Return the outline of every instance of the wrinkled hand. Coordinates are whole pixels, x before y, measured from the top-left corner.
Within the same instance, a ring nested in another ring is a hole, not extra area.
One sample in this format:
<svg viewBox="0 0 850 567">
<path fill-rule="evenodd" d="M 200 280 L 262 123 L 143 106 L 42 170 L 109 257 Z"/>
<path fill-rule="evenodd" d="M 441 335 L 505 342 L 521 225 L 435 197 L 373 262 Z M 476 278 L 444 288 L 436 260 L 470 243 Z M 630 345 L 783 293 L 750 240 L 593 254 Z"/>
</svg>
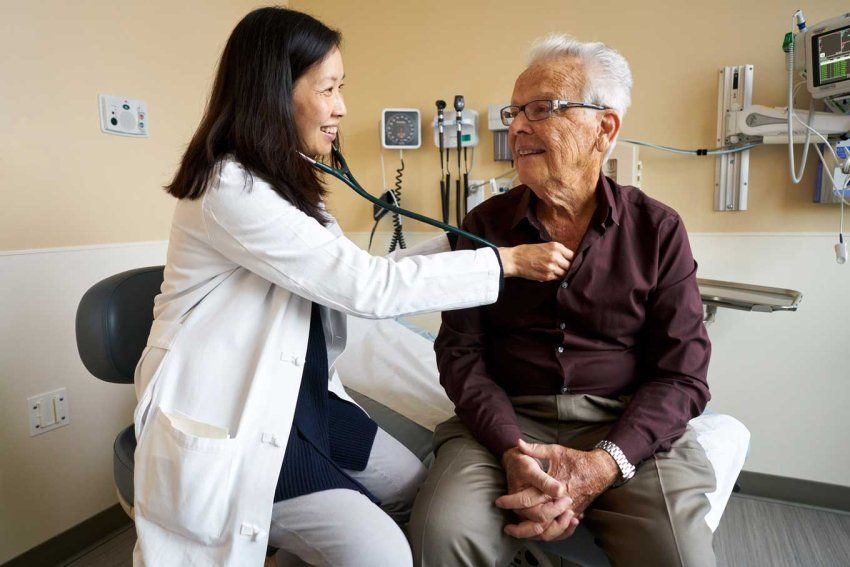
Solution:
<svg viewBox="0 0 850 567">
<path fill-rule="evenodd" d="M 518 524 L 508 524 L 505 528 L 505 533 L 514 537 L 552 540 L 559 536 L 567 537 L 573 533 L 579 521 L 571 509 L 572 499 L 566 492 L 566 486 L 543 471 L 538 460 L 524 454 L 517 448 L 512 448 L 503 455 L 502 462 L 508 485 L 508 494 L 513 497 L 508 502 L 516 506 L 500 506 L 504 508 L 512 508 L 515 513 L 525 520 Z M 495 502 L 499 505 L 504 496 Z"/>
<path fill-rule="evenodd" d="M 564 502 L 536 493 L 528 487 L 513 491 L 509 480 L 509 494 L 501 497 L 495 502 L 498 507 L 516 511 L 526 521 L 506 526 L 505 532 L 515 537 L 541 539 L 547 541 L 565 539 L 573 534 L 588 505 L 615 482 L 619 474 L 619 469 L 611 456 L 603 450 L 579 451 L 555 444 L 529 444 L 519 440 L 518 453 L 548 462 L 548 476 L 562 483 L 566 488 L 570 507 L 556 516 L 552 516 L 561 511 Z"/>
<path fill-rule="evenodd" d="M 520 452 L 519 448 L 512 448 L 505 452 L 502 458 L 502 463 L 506 476 L 509 493 L 514 493 L 529 489 L 543 498 L 561 498 L 566 496 L 566 486 L 542 470 L 537 460 L 533 457 Z"/>
<path fill-rule="evenodd" d="M 505 277 L 520 277 L 538 282 L 550 281 L 563 278 L 567 273 L 574 255 L 573 251 L 558 242 L 547 242 L 547 243 L 523 245 L 509 248 L 499 248 L 499 253 Z"/>
</svg>

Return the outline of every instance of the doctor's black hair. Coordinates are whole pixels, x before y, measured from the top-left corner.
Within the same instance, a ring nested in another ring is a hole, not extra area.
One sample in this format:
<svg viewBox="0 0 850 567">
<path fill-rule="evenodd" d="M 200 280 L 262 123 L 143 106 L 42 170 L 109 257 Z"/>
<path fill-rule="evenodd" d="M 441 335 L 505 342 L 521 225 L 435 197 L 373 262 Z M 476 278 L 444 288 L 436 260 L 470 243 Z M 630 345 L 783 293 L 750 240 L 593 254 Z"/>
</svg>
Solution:
<svg viewBox="0 0 850 567">
<path fill-rule="evenodd" d="M 329 222 L 320 205 L 326 191 L 318 172 L 297 152 L 305 150 L 296 129 L 292 99 L 295 82 L 312 66 L 323 61 L 341 42 L 341 34 L 307 14 L 279 7 L 267 7 L 252 11 L 236 25 L 223 51 L 208 104 L 199 126 L 188 146 L 173 180 L 164 189 L 179 199 L 198 199 L 206 191 L 221 159 L 230 154 L 249 172 L 249 185 L 255 175 L 267 182 L 281 197 L 323 224 Z"/>
</svg>

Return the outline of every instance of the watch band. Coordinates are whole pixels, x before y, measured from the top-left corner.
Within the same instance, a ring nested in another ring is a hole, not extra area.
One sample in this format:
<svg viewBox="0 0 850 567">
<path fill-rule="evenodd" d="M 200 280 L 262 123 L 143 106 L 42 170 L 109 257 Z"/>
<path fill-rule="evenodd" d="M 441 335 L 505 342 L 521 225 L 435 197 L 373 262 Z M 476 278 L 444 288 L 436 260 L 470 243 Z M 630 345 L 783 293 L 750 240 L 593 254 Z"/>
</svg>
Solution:
<svg viewBox="0 0 850 567">
<path fill-rule="evenodd" d="M 620 470 L 620 479 L 614 483 L 613 487 L 620 486 L 629 480 L 634 476 L 636 468 L 628 460 L 620 448 L 614 443 L 607 440 L 603 440 L 596 444 L 594 448 L 598 448 L 607 452 L 614 460 Z"/>
</svg>

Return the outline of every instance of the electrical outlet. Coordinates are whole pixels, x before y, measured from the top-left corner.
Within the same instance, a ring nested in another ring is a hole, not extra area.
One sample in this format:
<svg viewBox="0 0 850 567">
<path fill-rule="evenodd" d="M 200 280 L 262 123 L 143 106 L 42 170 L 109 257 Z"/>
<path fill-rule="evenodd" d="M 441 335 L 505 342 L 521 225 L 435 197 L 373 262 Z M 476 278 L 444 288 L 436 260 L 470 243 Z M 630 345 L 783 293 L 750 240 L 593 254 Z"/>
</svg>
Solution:
<svg viewBox="0 0 850 567">
<path fill-rule="evenodd" d="M 69 400 L 66 388 L 62 388 L 50 392 L 33 396 L 27 399 L 30 431 L 30 436 L 35 436 L 70 424 Z"/>
</svg>

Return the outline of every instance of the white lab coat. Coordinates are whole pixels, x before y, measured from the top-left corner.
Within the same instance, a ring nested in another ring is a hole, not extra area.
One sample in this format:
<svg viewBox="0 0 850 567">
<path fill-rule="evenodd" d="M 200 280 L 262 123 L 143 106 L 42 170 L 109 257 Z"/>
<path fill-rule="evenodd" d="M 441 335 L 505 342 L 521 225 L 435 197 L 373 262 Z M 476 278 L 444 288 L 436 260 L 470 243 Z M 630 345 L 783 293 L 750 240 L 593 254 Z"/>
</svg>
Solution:
<svg viewBox="0 0 850 567">
<path fill-rule="evenodd" d="M 344 237 L 335 222 L 325 228 L 273 192 L 269 185 L 258 178 L 246 189 L 246 173 L 237 162 L 225 160 L 212 186 L 200 200 L 180 200 L 174 214 L 162 293 L 155 300 L 153 328 L 134 377 L 139 401 L 135 414 L 135 521 L 138 538 L 134 554 L 134 565 L 168 566 L 261 565 L 264 560 L 274 492 L 291 426 L 305 358 L 312 302 L 321 304 L 329 362 L 331 391 L 348 400 L 333 364 L 345 346 L 345 313 L 367 318 L 386 318 L 401 314 L 467 307 L 495 302 L 498 294 L 500 267 L 495 254 L 488 249 L 447 253 L 447 239 L 430 243 L 429 254 L 390 259 L 371 256 Z"/>
</svg>

